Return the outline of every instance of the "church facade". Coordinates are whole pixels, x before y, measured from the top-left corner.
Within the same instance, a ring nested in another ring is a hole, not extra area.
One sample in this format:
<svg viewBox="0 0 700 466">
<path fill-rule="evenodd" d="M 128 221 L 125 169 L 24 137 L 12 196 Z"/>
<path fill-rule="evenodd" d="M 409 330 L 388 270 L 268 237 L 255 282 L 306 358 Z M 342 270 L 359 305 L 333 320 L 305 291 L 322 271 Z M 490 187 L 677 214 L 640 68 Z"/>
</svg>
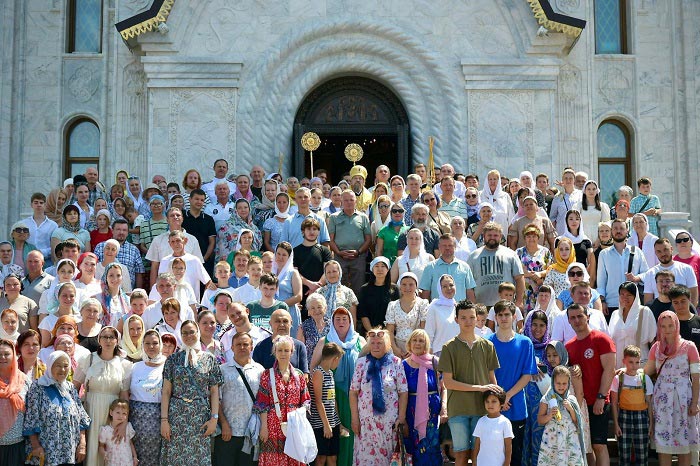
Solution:
<svg viewBox="0 0 700 466">
<path fill-rule="evenodd" d="M 108 186 L 119 168 L 150 178 L 157 173 L 180 183 L 185 170 L 196 167 L 207 180 L 215 159 L 228 159 L 231 173 L 247 172 L 255 162 L 287 176 L 309 173 L 311 160 L 300 144 L 301 133 L 317 131 L 322 141 L 314 167 L 346 167 L 342 151 L 347 143 L 359 143 L 366 149 L 362 163 L 370 169 L 382 162 L 404 176 L 418 162 L 427 163 L 431 136 L 436 164 L 451 162 L 460 173 L 479 173 L 483 184 L 486 172 L 493 167 L 512 178 L 524 170 L 547 173 L 554 182 L 566 165 L 582 170 L 605 186 L 631 185 L 635 189 L 638 176 L 650 176 L 665 208 L 700 215 L 699 152 L 700 70 L 700 2 L 693 0 L 391 0 L 379 2 L 370 0 L 8 0 L 0 15 L 0 160 L 5 168 L 0 185 L 0 225 L 7 225 L 29 210 L 29 196 L 35 191 L 45 192 L 90 165 L 98 165 L 102 179 Z"/>
</svg>

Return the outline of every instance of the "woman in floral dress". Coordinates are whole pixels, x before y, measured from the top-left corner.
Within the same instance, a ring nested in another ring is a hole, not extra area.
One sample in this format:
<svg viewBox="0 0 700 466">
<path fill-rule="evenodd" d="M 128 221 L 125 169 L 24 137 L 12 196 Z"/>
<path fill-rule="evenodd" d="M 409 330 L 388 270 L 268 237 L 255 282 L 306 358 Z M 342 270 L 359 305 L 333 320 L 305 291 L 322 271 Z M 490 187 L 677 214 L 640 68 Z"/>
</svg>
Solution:
<svg viewBox="0 0 700 466">
<path fill-rule="evenodd" d="M 166 360 L 163 371 L 163 385 L 161 403 L 161 434 L 164 438 L 161 451 L 161 464 L 171 466 L 211 466 L 211 436 L 215 431 L 217 423 L 218 414 L 219 398 L 219 385 L 223 383 L 223 379 L 219 364 L 211 353 L 201 349 L 199 326 L 193 321 L 187 320 L 181 324 L 182 350 L 172 355 Z"/>
<path fill-rule="evenodd" d="M 220 227 L 217 233 L 216 248 L 216 254 L 217 260 L 227 260 L 230 253 L 234 251 L 241 230 L 246 229 L 253 231 L 253 250 L 259 251 L 262 245 L 262 237 L 258 227 L 254 224 L 252 220 L 250 203 L 246 199 L 242 198 L 236 201 L 235 207 L 235 211 L 227 221 Z"/>
<path fill-rule="evenodd" d="M 526 284 L 526 290 L 524 306 L 525 314 L 535 308 L 538 290 L 543 281 L 539 273 L 547 269 L 554 260 L 552 253 L 546 248 L 538 244 L 539 240 L 543 233 L 537 225 L 531 224 L 525 227 L 523 231 L 526 245 L 515 250 L 522 263 L 524 271 Z"/>
<path fill-rule="evenodd" d="M 261 417 L 259 466 L 300 466 L 304 464 L 286 455 L 284 449 L 286 437 L 282 430 L 281 422 L 286 424 L 288 413 L 310 402 L 310 398 L 305 379 L 301 373 L 291 365 L 290 360 L 294 347 L 293 339 L 288 336 L 278 336 L 273 343 L 273 352 L 276 360 L 273 368 L 262 373 L 256 401 L 252 411 Z M 274 373 L 275 390 L 279 401 L 279 416 L 276 410 L 270 372 Z"/>
<path fill-rule="evenodd" d="M 402 358 L 407 358 L 409 354 L 406 347 L 409 338 L 414 330 L 425 327 L 427 316 L 428 301 L 417 296 L 418 284 L 418 280 L 416 275 L 410 272 L 406 272 L 400 276 L 399 283 L 401 296 L 399 300 L 391 301 L 387 307 L 385 324 L 391 340 L 393 353 Z"/>
<path fill-rule="evenodd" d="M 691 342 L 681 338 L 679 319 L 673 311 L 665 311 L 659 316 L 657 330 L 657 340 L 651 348 L 645 370 L 646 375 L 658 374 L 653 396 L 654 416 L 654 438 L 660 466 L 670 466 L 673 453 L 678 456 L 679 465 L 690 465 L 690 453 L 697 450 L 700 445 L 700 437 L 698 417 L 698 399 L 700 388 L 700 359 L 696 346 Z"/>
<path fill-rule="evenodd" d="M 408 400 L 408 386 L 402 361 L 391 352 L 391 345 L 388 331 L 380 328 L 374 328 L 368 332 L 370 353 L 365 357 L 358 359 L 350 388 L 350 404 L 352 416 L 351 425 L 355 434 L 354 451 L 354 466 L 388 466 L 396 443 L 395 427 L 406 423 L 405 418 Z"/>
</svg>

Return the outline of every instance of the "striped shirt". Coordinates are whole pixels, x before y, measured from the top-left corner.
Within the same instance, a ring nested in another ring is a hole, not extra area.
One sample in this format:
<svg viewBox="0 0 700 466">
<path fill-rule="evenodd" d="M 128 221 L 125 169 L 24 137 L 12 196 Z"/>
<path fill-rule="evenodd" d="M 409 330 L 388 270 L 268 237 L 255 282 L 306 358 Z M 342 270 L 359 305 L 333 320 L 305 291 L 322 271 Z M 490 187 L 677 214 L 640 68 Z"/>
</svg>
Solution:
<svg viewBox="0 0 700 466">
<path fill-rule="evenodd" d="M 335 384 L 332 371 L 325 371 L 320 365 L 313 369 L 313 372 L 320 371 L 323 375 L 322 396 L 322 400 L 329 423 L 332 429 L 340 424 L 339 416 L 336 408 L 335 397 Z M 313 383 L 309 383 L 309 392 L 311 399 L 311 406 L 309 418 L 312 428 L 317 429 L 323 429 L 323 423 L 316 407 L 314 394 Z"/>
</svg>

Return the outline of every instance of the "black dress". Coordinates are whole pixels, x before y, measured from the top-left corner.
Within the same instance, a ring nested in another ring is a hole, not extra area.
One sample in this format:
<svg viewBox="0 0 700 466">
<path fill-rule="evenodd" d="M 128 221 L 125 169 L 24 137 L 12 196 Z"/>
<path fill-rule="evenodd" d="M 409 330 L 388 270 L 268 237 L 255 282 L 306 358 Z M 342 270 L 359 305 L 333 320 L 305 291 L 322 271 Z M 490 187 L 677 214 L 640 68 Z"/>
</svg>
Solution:
<svg viewBox="0 0 700 466">
<path fill-rule="evenodd" d="M 79 344 L 87 349 L 91 352 L 96 352 L 99 348 L 98 336 L 92 336 L 88 337 L 78 334 L 78 338 Z"/>
<path fill-rule="evenodd" d="M 358 308 L 357 310 L 358 320 L 366 316 L 370 321 L 371 327 L 382 326 L 384 325 L 386 311 L 389 302 L 400 298 L 399 289 L 394 283 L 389 286 L 377 286 L 372 283 L 366 283 L 361 288 L 358 297 Z"/>
</svg>

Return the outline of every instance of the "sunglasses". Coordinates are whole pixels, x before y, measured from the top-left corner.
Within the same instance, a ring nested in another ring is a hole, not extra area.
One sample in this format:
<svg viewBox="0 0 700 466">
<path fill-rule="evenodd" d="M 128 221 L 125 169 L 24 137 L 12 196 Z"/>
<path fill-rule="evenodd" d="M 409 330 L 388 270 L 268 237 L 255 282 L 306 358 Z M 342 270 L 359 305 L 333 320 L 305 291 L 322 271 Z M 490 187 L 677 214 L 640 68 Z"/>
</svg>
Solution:
<svg viewBox="0 0 700 466">
<path fill-rule="evenodd" d="M 16 228 L 15 227 L 14 232 L 18 233 L 23 234 L 29 233 L 29 228 L 23 228 L 19 227 L 21 228 Z"/>
<path fill-rule="evenodd" d="M 393 214 L 401 213 L 402 214 L 406 212 L 404 210 L 396 209 L 392 209 L 391 212 Z"/>
<path fill-rule="evenodd" d="M 678 244 L 690 242 L 691 238 L 689 237 L 686 237 L 682 238 L 677 238 L 675 241 L 676 244 Z M 15 231 L 17 231 L 16 229 Z"/>
<path fill-rule="evenodd" d="M 583 277 L 584 275 L 583 271 L 569 271 L 568 274 L 569 277 Z"/>
<path fill-rule="evenodd" d="M 138 176 L 132 176 L 128 177 L 128 180 L 140 180 L 140 177 Z"/>
<path fill-rule="evenodd" d="M 385 331 L 381 330 L 379 331 L 370 331 L 366 334 L 370 337 L 379 337 L 383 338 L 385 334 Z"/>
<path fill-rule="evenodd" d="M 478 197 L 478 195 L 466 195 L 465 198 L 468 199 L 473 199 Z"/>
</svg>

